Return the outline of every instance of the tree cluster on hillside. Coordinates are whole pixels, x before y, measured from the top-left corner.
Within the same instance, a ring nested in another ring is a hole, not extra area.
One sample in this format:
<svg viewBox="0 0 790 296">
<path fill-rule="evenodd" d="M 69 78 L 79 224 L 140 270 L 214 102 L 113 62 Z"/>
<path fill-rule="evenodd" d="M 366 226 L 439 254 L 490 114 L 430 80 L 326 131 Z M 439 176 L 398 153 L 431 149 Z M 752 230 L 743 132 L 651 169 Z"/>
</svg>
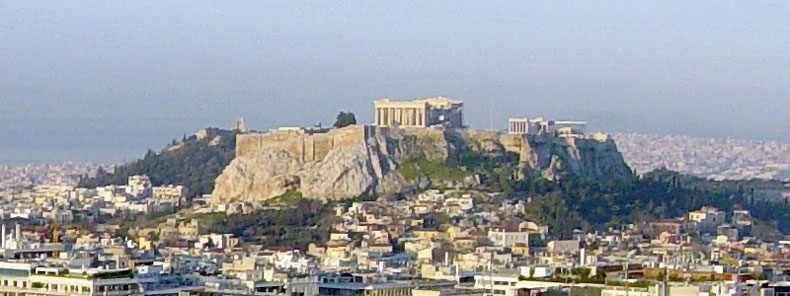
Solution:
<svg viewBox="0 0 790 296">
<path fill-rule="evenodd" d="M 114 184 L 119 185 L 126 184 L 129 176 L 136 175 L 148 175 L 154 185 L 172 184 L 183 185 L 187 188 L 189 197 L 209 193 L 213 190 L 215 179 L 234 157 L 235 137 L 238 132 L 213 128 L 208 128 L 205 137 L 199 139 L 194 135 L 186 137 L 179 142 L 174 140 L 172 144 L 159 153 L 149 150 L 143 159 L 117 166 L 111 174 L 100 170 L 94 178 L 83 178 L 77 186 L 89 188 Z"/>
<path fill-rule="evenodd" d="M 526 217 L 549 225 L 552 233 L 560 237 L 570 237 L 574 228 L 588 230 L 617 227 L 626 223 L 636 223 L 656 219 L 680 217 L 703 206 L 712 206 L 728 212 L 734 209 L 748 209 L 762 223 L 773 226 L 784 233 L 790 233 L 790 205 L 756 199 L 750 192 L 760 189 L 780 186 L 781 182 L 767 181 L 715 181 L 686 176 L 667 171 L 656 171 L 640 177 L 594 181 L 584 180 L 570 176 L 560 181 L 551 182 L 541 179 L 531 179 L 512 182 L 512 199 L 529 199 L 526 209 Z"/>
<path fill-rule="evenodd" d="M 207 219 L 208 231 L 218 233 L 232 233 L 239 237 L 243 237 L 247 241 L 254 242 L 265 247 L 292 247 L 305 250 L 310 243 L 326 241 L 332 224 L 336 222 L 334 214 L 329 206 L 317 201 L 302 199 L 295 202 L 294 208 L 286 207 L 279 209 L 261 209 L 248 214 L 235 214 L 227 215 L 223 213 L 210 214 L 202 218 Z"/>
<path fill-rule="evenodd" d="M 335 123 L 332 125 L 336 128 L 340 128 L 356 124 L 357 122 L 355 116 L 352 112 L 346 112 L 342 111 L 337 115 Z"/>
</svg>

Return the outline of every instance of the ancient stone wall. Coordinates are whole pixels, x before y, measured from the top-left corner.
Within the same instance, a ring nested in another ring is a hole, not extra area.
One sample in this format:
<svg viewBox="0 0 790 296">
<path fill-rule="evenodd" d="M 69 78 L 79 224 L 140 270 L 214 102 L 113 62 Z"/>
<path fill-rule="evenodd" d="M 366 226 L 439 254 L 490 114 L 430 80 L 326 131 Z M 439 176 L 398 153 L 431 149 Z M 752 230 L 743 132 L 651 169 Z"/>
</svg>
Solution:
<svg viewBox="0 0 790 296">
<path fill-rule="evenodd" d="M 373 192 L 386 195 L 413 191 L 434 186 L 450 188 L 459 187 L 472 187 L 480 184 L 480 174 L 486 175 L 489 171 L 477 171 L 461 181 L 439 175 L 407 179 L 399 169 L 400 165 L 417 156 L 441 164 L 461 148 L 501 159 L 504 152 L 517 153 L 519 158 L 514 178 L 541 177 L 552 180 L 571 175 L 592 179 L 604 177 L 628 177 L 631 173 L 612 140 L 591 139 L 542 135 L 518 135 L 468 129 L 406 128 L 381 128 L 373 126 L 355 125 L 320 133 L 308 133 L 295 129 L 264 133 L 244 134 L 237 137 L 236 157 L 223 171 L 216 181 L 211 201 L 217 204 L 240 201 L 254 204 L 282 194 L 291 189 L 296 190 L 308 198 L 338 200 Z M 457 170 L 467 170 L 464 165 Z"/>
<path fill-rule="evenodd" d="M 350 126 L 342 129 L 332 129 L 325 133 L 299 133 L 295 131 L 288 132 L 284 131 L 242 134 L 237 135 L 235 157 L 239 157 L 251 152 L 263 149 L 269 147 L 278 148 L 285 151 L 291 156 L 301 162 L 320 161 L 336 146 L 348 146 L 360 143 L 364 140 L 364 126 Z"/>
</svg>

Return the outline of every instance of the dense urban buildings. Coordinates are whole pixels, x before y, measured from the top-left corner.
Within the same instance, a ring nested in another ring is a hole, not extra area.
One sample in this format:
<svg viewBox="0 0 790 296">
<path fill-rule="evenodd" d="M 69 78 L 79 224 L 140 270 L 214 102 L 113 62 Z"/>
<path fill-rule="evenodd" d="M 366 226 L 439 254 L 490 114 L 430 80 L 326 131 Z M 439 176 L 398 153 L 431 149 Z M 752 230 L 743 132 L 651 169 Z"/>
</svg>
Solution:
<svg viewBox="0 0 790 296">
<path fill-rule="evenodd" d="M 612 134 L 629 166 L 639 174 L 643 174 L 656 169 L 664 168 L 686 174 L 719 180 L 728 179 L 738 180 L 755 178 L 766 179 L 786 180 L 790 179 L 790 144 L 773 141 L 760 141 L 740 139 L 724 138 L 720 139 L 695 137 L 678 135 L 658 135 L 627 133 Z"/>
</svg>

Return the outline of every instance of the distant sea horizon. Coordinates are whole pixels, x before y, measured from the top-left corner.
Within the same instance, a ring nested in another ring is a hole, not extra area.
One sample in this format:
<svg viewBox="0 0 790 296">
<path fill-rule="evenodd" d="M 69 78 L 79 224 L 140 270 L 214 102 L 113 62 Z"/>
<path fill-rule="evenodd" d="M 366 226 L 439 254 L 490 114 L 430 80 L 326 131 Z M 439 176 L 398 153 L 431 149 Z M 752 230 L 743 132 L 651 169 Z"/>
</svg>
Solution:
<svg viewBox="0 0 790 296">
<path fill-rule="evenodd" d="M 70 129 L 67 133 L 61 130 L 44 129 L 25 132 L 0 126 L 0 164 L 7 165 L 42 164 L 59 164 L 71 161 L 78 162 L 88 162 L 103 166 L 127 163 L 142 158 L 149 148 L 158 152 L 174 139 L 179 140 L 185 135 L 190 135 L 201 128 L 171 126 L 161 129 L 136 129 L 122 128 L 118 129 L 106 128 L 97 130 L 93 128 Z M 613 131 L 605 133 L 614 134 L 680 135 L 684 134 L 645 132 Z M 790 143 L 790 141 L 767 139 L 753 139 L 738 137 L 729 137 L 735 139 L 762 141 L 774 141 L 782 143 Z M 686 136 L 698 138 L 727 138 L 721 137 L 687 134 Z"/>
<path fill-rule="evenodd" d="M 60 164 L 68 162 L 72 162 L 91 163 L 104 166 L 125 163 L 133 161 L 143 157 L 147 149 L 141 151 L 120 149 L 96 149 L 74 150 L 64 150 L 53 147 L 51 148 L 22 150 L 16 149 L 0 149 L 0 164 L 5 165 L 47 164 Z"/>
<path fill-rule="evenodd" d="M 185 135 L 189 136 L 201 128 L 212 126 L 207 124 L 203 127 L 200 121 L 183 121 L 147 120 L 143 123 L 127 122 L 115 122 L 92 120 L 32 120 L 26 121 L 0 120 L 0 164 L 10 165 L 33 164 L 58 164 L 70 161 L 87 162 L 103 165 L 111 165 L 129 162 L 143 157 L 148 149 L 159 151 L 174 139 L 179 140 Z M 151 128 L 158 125 L 162 128 Z"/>
</svg>

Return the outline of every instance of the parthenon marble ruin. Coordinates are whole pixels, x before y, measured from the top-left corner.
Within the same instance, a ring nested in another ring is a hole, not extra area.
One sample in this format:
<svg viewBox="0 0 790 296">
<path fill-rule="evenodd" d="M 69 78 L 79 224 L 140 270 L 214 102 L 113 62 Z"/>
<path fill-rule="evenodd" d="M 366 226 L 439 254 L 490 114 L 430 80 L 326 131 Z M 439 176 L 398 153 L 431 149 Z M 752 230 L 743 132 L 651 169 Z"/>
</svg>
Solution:
<svg viewBox="0 0 790 296">
<path fill-rule="evenodd" d="M 451 128 L 458 128 L 463 127 L 463 119 L 462 114 L 463 102 L 442 97 L 435 97 L 431 98 L 421 99 L 410 101 L 391 101 L 386 98 L 374 101 L 374 125 L 382 127 L 396 126 L 401 127 L 427 127 L 439 125 Z"/>
</svg>

